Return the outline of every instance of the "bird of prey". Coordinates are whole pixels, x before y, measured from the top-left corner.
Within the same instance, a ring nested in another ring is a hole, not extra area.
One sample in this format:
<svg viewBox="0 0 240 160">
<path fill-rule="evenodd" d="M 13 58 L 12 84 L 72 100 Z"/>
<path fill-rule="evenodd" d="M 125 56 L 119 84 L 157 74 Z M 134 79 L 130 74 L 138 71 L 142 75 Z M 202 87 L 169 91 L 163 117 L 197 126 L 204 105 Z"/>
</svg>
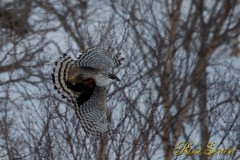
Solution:
<svg viewBox="0 0 240 160">
<path fill-rule="evenodd" d="M 80 123 L 86 134 L 91 137 L 98 137 L 108 132 L 111 119 L 111 112 L 107 106 L 106 101 L 107 92 L 106 87 L 112 82 L 116 81 L 120 81 L 116 75 L 110 73 L 110 70 L 116 68 L 120 66 L 123 59 L 120 57 L 121 53 L 113 54 L 113 49 L 105 49 L 98 47 L 93 47 L 95 48 L 90 48 L 83 52 L 77 59 L 78 60 L 73 60 L 69 55 L 65 54 L 57 61 L 55 62 L 55 66 L 53 70 L 52 79 L 54 84 L 54 88 L 66 99 L 73 104 L 76 114 L 80 121 Z"/>
</svg>

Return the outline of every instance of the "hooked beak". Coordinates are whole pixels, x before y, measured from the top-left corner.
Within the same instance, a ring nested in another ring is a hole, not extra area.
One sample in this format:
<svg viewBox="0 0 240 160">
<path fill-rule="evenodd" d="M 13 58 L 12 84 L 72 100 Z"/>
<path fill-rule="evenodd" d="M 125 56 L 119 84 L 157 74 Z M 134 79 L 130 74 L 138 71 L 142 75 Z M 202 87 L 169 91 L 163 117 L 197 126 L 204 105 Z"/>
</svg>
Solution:
<svg viewBox="0 0 240 160">
<path fill-rule="evenodd" d="M 117 76 L 112 74 L 108 74 L 108 77 L 111 79 L 118 81 L 120 81 L 120 80 Z"/>
</svg>

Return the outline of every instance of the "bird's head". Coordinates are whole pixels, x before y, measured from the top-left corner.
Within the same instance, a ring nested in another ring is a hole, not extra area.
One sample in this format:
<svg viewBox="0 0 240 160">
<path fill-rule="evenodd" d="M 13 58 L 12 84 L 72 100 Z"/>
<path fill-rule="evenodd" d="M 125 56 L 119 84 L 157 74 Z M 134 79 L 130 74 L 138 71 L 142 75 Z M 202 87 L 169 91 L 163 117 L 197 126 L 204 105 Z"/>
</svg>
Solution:
<svg viewBox="0 0 240 160">
<path fill-rule="evenodd" d="M 116 81 L 120 81 L 120 80 L 117 76 L 113 74 L 107 73 L 99 69 L 97 69 L 89 67 L 75 67 L 77 68 L 72 68 L 69 72 L 67 81 L 73 84 L 80 83 L 80 84 L 87 83 L 87 85 L 92 86 L 93 84 L 92 80 L 96 86 L 101 86 L 99 87 L 105 86 L 111 83 Z"/>
<path fill-rule="evenodd" d="M 96 84 L 96 85 L 102 87 L 100 86 L 105 86 L 113 82 L 120 81 L 120 80 L 116 75 L 108 73 L 107 74 L 99 72 L 100 73 L 97 73 L 94 77 Z"/>
</svg>

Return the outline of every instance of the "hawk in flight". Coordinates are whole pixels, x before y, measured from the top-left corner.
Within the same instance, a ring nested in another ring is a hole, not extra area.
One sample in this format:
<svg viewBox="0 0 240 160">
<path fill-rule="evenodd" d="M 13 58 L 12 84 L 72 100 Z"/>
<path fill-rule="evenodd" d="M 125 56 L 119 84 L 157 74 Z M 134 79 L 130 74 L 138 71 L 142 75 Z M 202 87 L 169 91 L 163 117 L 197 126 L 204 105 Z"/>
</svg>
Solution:
<svg viewBox="0 0 240 160">
<path fill-rule="evenodd" d="M 91 137 L 98 137 L 104 134 L 108 131 L 111 120 L 111 113 L 109 109 L 106 104 L 106 99 L 107 93 L 106 86 L 115 81 L 120 81 L 118 77 L 110 73 L 110 69 L 116 68 L 120 66 L 123 59 L 124 58 L 120 58 L 121 53 L 117 53 L 116 55 L 113 55 L 113 49 L 108 49 L 106 50 L 102 48 L 89 48 L 80 55 L 77 60 L 73 60 L 69 55 L 65 54 L 57 61 L 55 62 L 55 66 L 53 70 L 52 79 L 54 84 L 54 88 L 65 98 L 74 105 L 75 112 L 80 121 L 80 123 L 86 134 Z"/>
</svg>

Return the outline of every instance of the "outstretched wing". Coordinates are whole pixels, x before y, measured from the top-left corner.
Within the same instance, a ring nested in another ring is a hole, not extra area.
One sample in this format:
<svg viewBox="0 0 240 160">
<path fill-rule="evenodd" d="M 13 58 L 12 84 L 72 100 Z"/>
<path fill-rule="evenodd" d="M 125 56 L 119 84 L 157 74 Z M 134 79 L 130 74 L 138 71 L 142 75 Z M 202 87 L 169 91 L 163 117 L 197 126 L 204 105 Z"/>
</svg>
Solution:
<svg viewBox="0 0 240 160">
<path fill-rule="evenodd" d="M 119 57 L 121 54 L 122 53 L 117 53 L 115 56 L 112 52 L 114 51 L 112 49 L 108 49 L 106 50 L 102 48 L 89 48 L 80 55 L 77 60 L 76 65 L 80 66 L 79 67 L 83 66 L 87 66 L 100 69 L 106 71 L 106 73 L 109 69 L 114 68 L 116 68 L 120 66 L 123 59 L 124 58 L 119 59 Z"/>
<path fill-rule="evenodd" d="M 109 109 L 106 105 L 106 88 L 104 87 L 98 87 L 96 86 L 94 91 L 90 99 L 79 106 L 79 104 L 75 105 L 75 111 L 80 121 L 82 127 L 87 135 L 92 138 L 98 138 L 102 135 L 106 133 L 109 129 L 111 118 L 111 113 Z"/>
</svg>

